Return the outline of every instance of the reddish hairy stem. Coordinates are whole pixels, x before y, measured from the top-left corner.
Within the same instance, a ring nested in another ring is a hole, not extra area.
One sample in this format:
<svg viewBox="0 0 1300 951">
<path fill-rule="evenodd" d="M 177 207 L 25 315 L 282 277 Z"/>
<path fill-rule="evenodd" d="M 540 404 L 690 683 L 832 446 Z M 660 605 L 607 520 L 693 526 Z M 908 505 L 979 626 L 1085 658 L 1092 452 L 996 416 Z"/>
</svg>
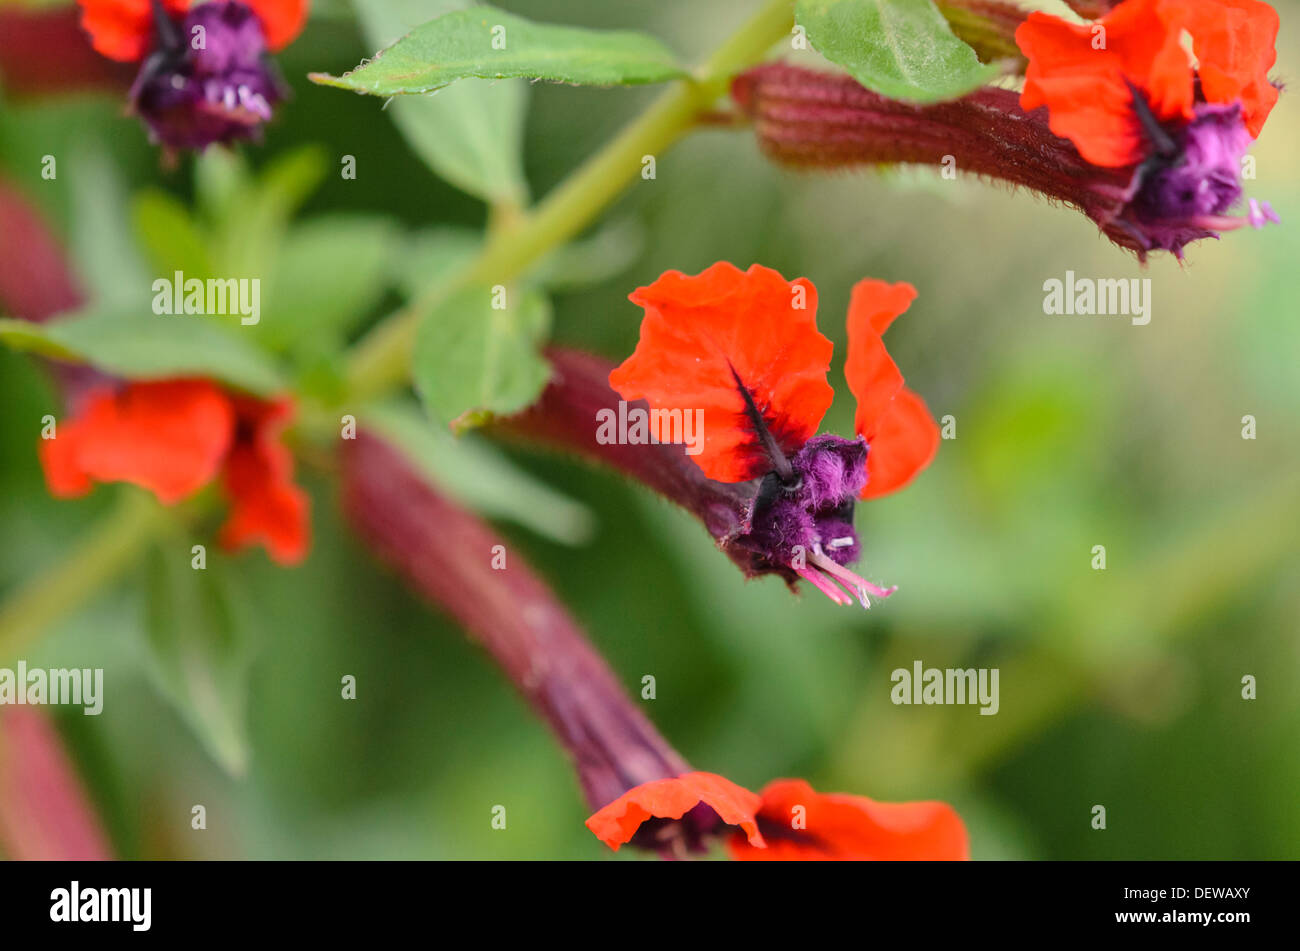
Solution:
<svg viewBox="0 0 1300 951">
<path fill-rule="evenodd" d="M 538 401 L 523 414 L 493 424 L 496 432 L 573 451 L 621 471 L 678 504 L 698 518 L 721 548 L 749 575 L 756 573 L 753 553 L 730 543 L 749 530 L 757 487 L 755 482 L 728 484 L 709 480 L 678 443 L 637 445 L 598 442 L 598 414 L 605 409 L 617 414 L 621 397 L 609 387 L 608 376 L 614 365 L 601 357 L 574 350 L 552 348 L 546 353 L 553 366 L 553 378 Z M 649 409 L 640 399 L 626 404 L 628 408 Z"/>
<path fill-rule="evenodd" d="M 783 64 L 768 64 L 741 75 L 733 82 L 732 97 L 753 120 L 761 148 L 773 159 L 788 165 L 808 168 L 911 163 L 943 166 L 950 163 L 959 171 L 1000 179 L 1077 207 L 1102 228 L 1115 243 L 1142 252 L 1142 247 L 1122 220 L 1135 170 L 1100 168 L 1085 161 L 1070 142 L 1051 133 L 1044 110 L 1023 111 L 1015 91 L 986 87 L 956 101 L 917 107 L 885 98 L 866 89 L 848 76 L 823 73 Z"/>
<path fill-rule="evenodd" d="M 59 242 L 31 203 L 10 185 L 0 179 L 0 305 L 13 316 L 32 321 L 42 321 L 58 313 L 79 307 L 83 300 Z"/>
<path fill-rule="evenodd" d="M 46 713 L 14 706 L 0 713 L 0 846 L 8 858 L 18 860 L 105 860 L 111 858 L 109 846 L 83 788 Z"/>
<path fill-rule="evenodd" d="M 617 678 L 554 595 L 515 552 L 506 555 L 506 568 L 493 569 L 494 548 L 505 543 L 482 521 L 438 493 L 400 451 L 372 434 L 362 432 L 343 449 L 343 508 L 359 536 L 424 598 L 456 618 L 488 651 L 523 696 L 543 718 L 573 759 L 587 800 L 595 810 L 638 784 L 681 774 L 690 768 L 631 700 Z"/>
<path fill-rule="evenodd" d="M 1000 59 L 1018 60 L 1022 71 L 1025 59 L 1014 39 L 1015 30 L 1028 17 L 1028 12 L 1014 3 L 1000 0 L 938 0 L 937 4 L 956 36 L 974 48 L 982 62 Z"/>
<path fill-rule="evenodd" d="M 7 182 L 0 180 L 0 312 L 34 322 L 41 322 L 65 312 L 75 310 L 83 305 L 84 298 L 60 243 L 34 206 Z M 87 366 L 50 362 L 49 366 L 68 406 L 74 406 L 79 398 L 92 387 L 103 380 L 102 374 Z"/>
<path fill-rule="evenodd" d="M 54 10 L 29 10 L 11 7 L 0 8 L 0 80 L 9 96 L 26 97 L 99 89 L 124 93 L 130 86 L 135 69 L 133 64 L 116 63 L 98 54 L 79 24 L 79 7 L 70 6 Z"/>
</svg>

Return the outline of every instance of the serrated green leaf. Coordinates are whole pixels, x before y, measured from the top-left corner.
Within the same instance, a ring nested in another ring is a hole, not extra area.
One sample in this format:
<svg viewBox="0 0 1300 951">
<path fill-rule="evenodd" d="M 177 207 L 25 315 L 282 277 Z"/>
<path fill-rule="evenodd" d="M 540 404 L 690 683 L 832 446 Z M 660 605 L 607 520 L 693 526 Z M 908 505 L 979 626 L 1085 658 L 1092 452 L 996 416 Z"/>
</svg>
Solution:
<svg viewBox="0 0 1300 951">
<path fill-rule="evenodd" d="M 250 652 L 237 612 L 228 591 L 229 579 L 223 577 L 218 566 L 212 565 L 200 570 L 192 567 L 190 549 L 176 545 L 174 550 L 156 551 L 149 560 L 145 634 L 146 655 L 151 679 L 205 745 L 216 761 L 229 773 L 240 776 L 246 769 L 248 758 L 246 719 L 247 686 Z"/>
<path fill-rule="evenodd" d="M 434 95 L 402 97 L 387 104 L 385 111 L 416 154 L 439 176 L 466 192 L 489 202 L 524 203 L 528 190 L 522 162 L 523 130 L 529 88 L 523 81 L 468 80 Z M 353 0 L 370 49 L 385 49 L 430 18 L 467 7 L 463 0 Z"/>
<path fill-rule="evenodd" d="M 795 21 L 804 28 L 813 47 L 832 62 L 842 66 L 862 85 L 887 97 L 921 104 L 957 98 L 972 91 L 1000 74 L 998 66 L 981 64 L 972 48 L 954 36 L 946 20 L 930 0 L 796 0 Z"/>
<path fill-rule="evenodd" d="M 265 395 L 285 388 L 276 367 L 262 351 L 238 338 L 239 329 L 217 326 L 217 321 L 233 321 L 238 327 L 238 317 L 165 316 L 133 313 L 91 313 L 39 324 L 0 318 L 0 341 L 14 349 L 74 362 L 86 362 L 114 375 L 139 379 L 156 379 L 177 376 L 200 376 L 218 379 L 238 388 Z"/>
<path fill-rule="evenodd" d="M 537 398 L 549 377 L 550 366 L 537 349 L 549 330 L 550 316 L 549 302 L 538 292 L 506 293 L 507 307 L 493 307 L 505 289 L 474 285 L 452 296 L 423 318 L 412 355 L 412 374 L 417 391 L 434 419 L 449 423 L 456 431 L 481 425 L 495 415 L 507 415 L 525 409 Z"/>
<path fill-rule="evenodd" d="M 589 540 L 594 528 L 594 517 L 587 507 L 547 486 L 519 467 L 488 441 L 471 433 L 458 438 L 433 423 L 410 402 L 391 402 L 364 407 L 360 414 L 365 425 L 407 452 L 429 479 L 465 505 L 490 518 L 507 519 L 562 544 L 577 545 Z"/>
<path fill-rule="evenodd" d="M 450 13 L 422 25 L 370 61 L 339 77 L 319 73 L 309 76 L 315 82 L 377 96 L 429 93 L 461 79 L 530 78 L 585 85 L 625 85 L 661 82 L 686 76 L 670 50 L 654 37 L 627 31 L 605 31 L 535 23 L 487 5 Z"/>
</svg>

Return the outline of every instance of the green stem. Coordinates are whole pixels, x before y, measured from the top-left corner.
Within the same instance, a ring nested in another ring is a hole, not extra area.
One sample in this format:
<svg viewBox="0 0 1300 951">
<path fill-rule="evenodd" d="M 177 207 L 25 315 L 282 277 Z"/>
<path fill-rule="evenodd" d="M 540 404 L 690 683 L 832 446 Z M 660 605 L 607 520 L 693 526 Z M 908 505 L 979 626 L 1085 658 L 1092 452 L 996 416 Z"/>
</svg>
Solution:
<svg viewBox="0 0 1300 951">
<path fill-rule="evenodd" d="M 347 369 L 346 390 L 351 400 L 369 398 L 405 381 L 408 373 L 408 359 L 420 318 L 457 290 L 477 283 L 508 284 L 546 252 L 579 234 L 641 171 L 643 155 L 658 156 L 695 125 L 727 87 L 732 75 L 762 58 L 793 26 L 793 0 L 770 0 L 752 18 L 712 54 L 693 79 L 681 81 L 664 92 L 651 107 L 573 173 L 528 214 L 491 237 L 477 258 L 453 279 L 432 284 L 408 306 L 375 328 L 354 350 Z"/>
<path fill-rule="evenodd" d="M 166 520 L 166 512 L 150 497 L 137 491 L 127 491 L 111 513 L 93 527 L 55 568 L 27 583 L 0 606 L 0 662 L 10 662 L 49 625 L 85 604 L 101 587 L 115 579 L 134 562 Z"/>
</svg>

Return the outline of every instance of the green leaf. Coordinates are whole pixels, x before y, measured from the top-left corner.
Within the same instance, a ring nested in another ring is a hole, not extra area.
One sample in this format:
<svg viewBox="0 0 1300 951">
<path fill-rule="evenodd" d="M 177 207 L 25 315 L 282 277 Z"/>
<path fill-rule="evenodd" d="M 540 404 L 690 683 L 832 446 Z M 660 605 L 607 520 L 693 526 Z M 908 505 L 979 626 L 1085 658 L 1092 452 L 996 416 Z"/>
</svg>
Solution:
<svg viewBox="0 0 1300 951">
<path fill-rule="evenodd" d="M 522 81 L 468 80 L 434 95 L 405 97 L 390 102 L 385 110 L 414 152 L 438 175 L 466 192 L 489 202 L 525 203 L 528 192 L 522 161 L 523 134 L 528 88 Z M 433 15 L 439 15 L 466 7 L 464 0 L 353 0 L 370 50 L 387 48 Z"/>
<path fill-rule="evenodd" d="M 132 204 L 132 215 L 136 233 L 140 243 L 145 249 L 150 263 L 156 271 L 170 278 L 176 270 L 188 277 L 203 279 L 214 276 L 209 259 L 207 240 L 185 205 L 169 194 L 156 189 L 146 189 L 137 193 Z"/>
<path fill-rule="evenodd" d="M 357 214 L 335 214 L 309 220 L 291 230 L 284 241 L 264 304 L 260 343 L 275 348 L 320 349 L 318 342 L 336 343 L 349 329 L 369 314 L 390 282 L 390 259 L 398 244 L 398 231 L 391 221 L 382 217 Z"/>
<path fill-rule="evenodd" d="M 218 221 L 234 202 L 238 201 L 241 194 L 251 186 L 252 177 L 246 161 L 241 153 L 219 148 L 209 148 L 196 157 L 194 164 L 195 195 L 198 206 L 210 221 Z"/>
<path fill-rule="evenodd" d="M 401 293 L 409 299 L 418 297 L 427 287 L 453 276 L 456 271 L 467 264 L 479 252 L 482 242 L 481 233 L 469 229 L 444 226 L 424 230 L 405 241 L 398 255 L 392 259 L 393 276 Z"/>
<path fill-rule="evenodd" d="M 550 366 L 537 350 L 549 329 L 550 311 L 547 299 L 538 293 L 474 286 L 453 295 L 422 320 L 411 361 L 415 386 L 433 418 L 448 422 L 457 431 L 483 424 L 494 415 L 507 415 L 524 409 L 535 400 L 549 378 Z M 501 294 L 506 294 L 507 306 L 497 309 Z"/>
<path fill-rule="evenodd" d="M 88 285 L 89 297 L 99 307 L 107 309 L 130 306 L 140 302 L 143 289 L 150 286 L 145 267 L 127 230 L 127 201 L 120 176 L 102 147 L 97 144 L 79 155 L 77 162 L 78 171 L 71 183 L 73 224 L 70 247 L 77 269 Z"/>
<path fill-rule="evenodd" d="M 461 79 L 530 78 L 585 85 L 625 85 L 661 82 L 686 76 L 669 49 L 652 37 L 629 31 L 603 31 L 535 23 L 486 5 L 444 15 L 424 24 L 368 62 L 339 77 L 317 73 L 309 77 L 318 83 L 378 96 L 427 93 Z"/>
<path fill-rule="evenodd" d="M 827 59 L 845 68 L 862 85 L 889 98 L 924 103 L 953 99 L 969 93 L 1001 73 L 998 66 L 981 64 L 972 48 L 955 37 L 944 17 L 930 0 L 796 0 L 795 19 L 806 31 L 809 41 Z"/>
<path fill-rule="evenodd" d="M 200 205 L 206 211 L 209 257 L 214 275 L 225 278 L 264 278 L 274 272 L 277 256 L 290 220 L 305 200 L 319 187 L 328 171 L 329 162 L 323 147 L 307 145 L 276 155 L 255 178 L 240 158 L 210 148 L 196 165 L 196 183 Z"/>
<path fill-rule="evenodd" d="M 161 316 L 152 314 L 103 312 L 86 314 L 41 324 L 0 318 L 0 341 L 12 348 L 72 362 L 87 362 L 113 375 L 144 379 L 189 376 L 211 377 L 256 394 L 270 394 L 285 388 L 275 366 L 263 352 L 237 337 L 239 330 L 218 325 L 218 321 L 233 321 L 239 328 L 237 317 Z"/>
<path fill-rule="evenodd" d="M 161 693 L 190 726 L 219 764 L 229 773 L 241 776 L 248 764 L 246 705 L 250 653 L 234 600 L 227 593 L 228 579 L 222 577 L 218 564 L 200 570 L 192 567 L 190 549 L 179 544 L 155 551 L 149 562 L 145 634 L 149 673 Z"/>
<path fill-rule="evenodd" d="M 575 545 L 585 543 L 593 534 L 595 519 L 587 507 L 552 489 L 515 464 L 487 440 L 469 433 L 457 439 L 440 426 L 431 425 L 426 415 L 410 402 L 392 402 L 365 407 L 360 411 L 365 425 L 409 454 L 429 480 L 467 506 L 490 518 L 507 519 L 562 544 Z"/>
<path fill-rule="evenodd" d="M 287 221 L 321 185 L 329 171 L 330 161 L 323 146 L 309 144 L 278 154 L 263 167 L 258 180 L 258 202 L 270 206 L 269 211 L 279 220 Z"/>
</svg>

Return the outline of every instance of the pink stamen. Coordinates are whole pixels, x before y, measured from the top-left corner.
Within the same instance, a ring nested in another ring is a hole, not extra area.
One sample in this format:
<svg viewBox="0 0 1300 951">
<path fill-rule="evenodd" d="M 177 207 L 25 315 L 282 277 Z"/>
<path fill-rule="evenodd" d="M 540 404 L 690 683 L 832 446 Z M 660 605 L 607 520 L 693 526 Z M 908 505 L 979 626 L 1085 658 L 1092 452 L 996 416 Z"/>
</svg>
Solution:
<svg viewBox="0 0 1300 951">
<path fill-rule="evenodd" d="M 1261 202 L 1256 199 L 1249 199 L 1249 213 L 1244 216 L 1220 215 L 1203 215 L 1192 217 L 1180 223 L 1205 230 L 1222 232 L 1239 229 L 1248 225 L 1259 230 L 1269 223 L 1281 224 L 1281 219 L 1268 202 Z M 1176 226 L 1181 222 L 1175 221 L 1170 223 Z"/>
<path fill-rule="evenodd" d="M 852 599 L 837 587 L 827 578 L 814 569 L 792 565 L 793 570 L 801 577 L 813 584 L 817 589 L 838 605 L 852 605 Z"/>
<path fill-rule="evenodd" d="M 857 592 L 859 600 L 864 608 L 870 608 L 869 594 L 883 599 L 889 596 L 897 590 L 896 585 L 886 589 L 875 585 L 826 556 L 820 549 L 815 548 L 810 558 L 814 564 Z"/>
<path fill-rule="evenodd" d="M 1247 217 L 1251 225 L 1256 229 L 1260 229 L 1270 222 L 1281 225 L 1281 219 L 1267 201 L 1261 202 L 1253 198 L 1248 201 L 1250 210 Z"/>
</svg>

